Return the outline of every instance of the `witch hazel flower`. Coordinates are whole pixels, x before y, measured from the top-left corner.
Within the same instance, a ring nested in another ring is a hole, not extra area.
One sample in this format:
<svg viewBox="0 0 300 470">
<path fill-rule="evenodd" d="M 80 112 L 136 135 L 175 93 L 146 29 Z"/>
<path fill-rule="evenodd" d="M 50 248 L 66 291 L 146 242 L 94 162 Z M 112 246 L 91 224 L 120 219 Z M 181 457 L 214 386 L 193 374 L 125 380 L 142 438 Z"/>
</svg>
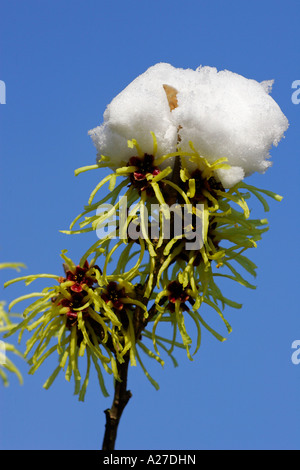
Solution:
<svg viewBox="0 0 300 470">
<path fill-rule="evenodd" d="M 24 356 L 30 366 L 29 374 L 33 374 L 50 355 L 56 353 L 58 357 L 58 365 L 45 383 L 44 388 L 48 389 L 61 371 L 65 371 L 65 377 L 69 382 L 74 376 L 75 392 L 83 402 L 88 382 L 92 360 L 97 372 L 100 387 L 104 396 L 108 396 L 101 370 L 113 375 L 115 379 L 119 380 L 117 363 L 123 363 L 125 355 L 129 354 L 131 365 L 135 365 L 138 357 L 135 344 L 136 342 L 133 315 L 136 308 L 140 310 L 142 319 L 148 316 L 147 307 L 136 298 L 134 285 L 120 275 L 108 277 L 95 263 L 97 256 L 89 262 L 85 253 L 77 266 L 66 254 L 67 250 L 63 250 L 61 256 L 64 261 L 65 276 L 50 274 L 41 274 L 18 277 L 5 283 L 5 288 L 23 280 L 27 286 L 37 280 L 54 280 L 57 284 L 45 287 L 41 292 L 33 292 L 14 299 L 9 306 L 9 312 L 17 303 L 37 298 L 24 309 L 22 321 L 5 329 L 9 335 L 19 331 L 19 343 L 25 332 L 29 333 Z M 81 375 L 81 360 L 86 357 L 86 375 L 84 379 Z M 0 333 L 2 307 L 0 302 Z"/>
<path fill-rule="evenodd" d="M 118 344 L 119 361 L 122 361 L 122 347 L 118 339 L 118 332 L 122 326 L 120 321 L 114 313 L 101 298 L 100 291 L 101 275 L 99 267 L 95 265 L 94 260 L 89 264 L 84 257 L 78 266 L 66 255 L 66 250 L 62 250 L 61 256 L 64 261 L 65 276 L 49 274 L 28 275 L 13 279 L 5 283 L 5 287 L 23 280 L 27 286 L 37 280 L 54 280 L 57 284 L 46 287 L 40 292 L 36 292 L 24 295 L 11 302 L 9 306 L 9 312 L 17 303 L 30 299 L 37 298 L 24 309 L 23 320 L 9 329 L 8 336 L 19 331 L 19 343 L 25 331 L 32 334 L 27 341 L 24 355 L 30 366 L 29 374 L 33 374 L 50 355 L 56 353 L 58 358 L 58 365 L 45 383 L 44 388 L 48 389 L 56 378 L 60 371 L 64 370 L 66 380 L 70 381 L 73 375 L 75 383 L 75 394 L 79 395 L 79 400 L 83 400 L 85 395 L 89 376 L 91 361 L 95 364 L 99 380 L 99 384 L 104 395 L 108 396 L 102 375 L 101 366 L 107 373 L 113 373 L 118 379 L 114 347 Z M 84 355 L 87 361 L 86 376 L 82 381 L 79 362 Z M 48 347 L 51 340 L 53 345 Z"/>
<path fill-rule="evenodd" d="M 88 287 L 92 287 L 97 281 L 94 272 L 95 269 L 99 269 L 96 265 L 90 270 L 89 264 L 86 259 L 83 266 L 76 266 L 75 268 L 71 269 L 67 267 L 66 274 L 66 278 L 61 278 L 61 282 L 67 282 L 70 287 L 71 291 L 78 293 L 81 293 L 84 289 Z"/>
<path fill-rule="evenodd" d="M 179 281 L 175 280 L 170 283 L 167 287 L 167 288 L 169 303 L 167 307 L 171 312 L 175 312 L 175 308 L 176 304 L 177 303 L 179 307 L 182 311 L 189 311 L 189 307 L 185 303 L 190 299 L 190 295 L 187 291 L 187 288 L 184 288 L 182 284 Z"/>
<path fill-rule="evenodd" d="M 103 117 L 104 123 L 89 132 L 98 151 L 98 160 L 103 156 L 108 158 L 108 167 L 117 168 L 127 164 L 130 158 L 135 155 L 135 149 L 128 147 L 127 141 L 135 138 L 145 153 L 152 154 L 152 145 L 151 131 L 155 134 L 157 141 L 157 157 L 176 152 L 179 143 L 181 151 L 190 153 L 190 142 L 201 157 L 205 157 L 210 164 L 221 158 L 226 158 L 230 169 L 217 169 L 215 175 L 225 188 L 229 188 L 255 172 L 263 173 L 271 166 L 269 152 L 272 146 L 278 144 L 288 127 L 288 121 L 270 94 L 274 81 L 268 80 L 261 83 L 226 70 L 220 71 L 213 67 L 201 66 L 194 70 L 177 68 L 165 63 L 159 63 L 150 68 L 131 83 L 108 105 Z M 191 170 L 197 169 L 197 162 L 190 162 L 187 157 L 187 163 Z M 168 101 L 166 94 L 166 87 L 175 91 Z M 174 157 L 162 163 L 162 167 L 174 164 Z"/>
<path fill-rule="evenodd" d="M 127 298 L 129 294 L 127 294 L 124 286 L 119 286 L 117 282 L 113 281 L 110 281 L 107 286 L 103 289 L 103 291 L 101 295 L 101 298 L 108 304 L 110 303 L 114 310 L 120 311 L 124 309 L 124 304 L 123 300 Z"/>
<path fill-rule="evenodd" d="M 75 174 L 94 169 L 110 168 L 112 172 L 101 179 L 92 192 L 84 210 L 71 224 L 69 234 L 96 230 L 108 221 L 111 216 L 116 216 L 119 233 L 123 220 L 127 237 L 106 235 L 100 238 L 87 252 L 96 256 L 104 254 L 102 295 L 101 299 L 114 313 L 126 330 L 134 313 L 124 302 L 122 290 L 115 282 L 120 274 L 127 281 L 137 278 L 144 287 L 143 296 L 138 300 L 155 303 L 147 310 L 151 312 L 142 326 L 153 323 L 152 335 L 146 328 L 142 334 L 152 340 L 157 355 L 159 340 L 155 333 L 159 322 L 169 323 L 173 331 L 170 351 L 179 343 L 175 340 L 177 328 L 189 358 L 191 339 L 186 330 L 185 319 L 191 317 L 198 331 L 196 352 L 199 348 L 203 326 L 221 342 L 226 338 L 214 330 L 201 314 L 209 306 L 218 314 L 230 334 L 232 328 L 222 314 L 225 307 L 242 308 L 239 304 L 225 296 L 216 282 L 220 277 L 231 280 L 251 289 L 255 288 L 240 272 L 240 268 L 255 277 L 256 266 L 243 254 L 247 249 L 255 247 L 268 227 L 267 219 L 253 219 L 247 202 L 252 194 L 261 202 L 265 211 L 270 210 L 264 195 L 280 201 L 282 197 L 269 191 L 256 188 L 244 182 L 244 178 L 255 172 L 263 173 L 270 165 L 270 148 L 278 144 L 288 127 L 288 121 L 270 94 L 273 81 L 258 82 L 227 71 L 219 72 L 213 67 L 200 67 L 196 70 L 175 68 L 168 64 L 156 64 L 136 79 L 109 104 L 103 116 L 105 122 L 89 132 L 97 149 L 97 164 L 77 169 Z M 120 252 L 116 268 L 112 276 L 106 276 L 107 264 Z M 182 232 L 177 233 L 174 225 L 166 229 L 165 221 L 178 218 L 176 214 L 182 215 L 178 226 Z M 153 203 L 159 209 L 155 216 L 156 229 L 151 232 L 153 218 L 149 211 Z M 97 193 L 108 182 L 108 187 L 101 200 L 94 204 Z M 135 225 L 139 247 L 132 243 L 131 229 Z M 111 201 L 110 210 L 98 213 L 98 207 Z M 123 201 L 129 201 L 125 211 L 121 209 Z M 74 225 L 81 220 L 79 230 L 73 230 Z M 189 214 L 188 220 L 183 217 L 185 209 Z"/>
<path fill-rule="evenodd" d="M 103 289 L 101 294 L 101 298 L 105 303 L 108 306 L 112 309 L 118 318 L 121 322 L 123 330 L 127 330 L 129 326 L 129 319 L 132 312 L 127 311 L 138 301 L 134 300 L 135 295 L 133 287 L 128 283 L 124 283 L 120 279 L 117 281 L 109 281 L 107 285 L 103 286 Z M 144 306 L 141 307 L 145 310 L 145 314 L 147 314 L 147 311 Z"/>
<path fill-rule="evenodd" d="M 148 195 L 152 195 L 153 191 L 151 185 L 147 176 L 151 175 L 155 177 L 161 173 L 160 169 L 155 165 L 154 160 L 154 155 L 145 154 L 141 157 L 135 156 L 130 158 L 129 161 L 128 166 L 135 167 L 134 171 L 130 175 L 130 179 L 133 186 L 136 187 L 139 192 L 146 190 Z"/>
</svg>

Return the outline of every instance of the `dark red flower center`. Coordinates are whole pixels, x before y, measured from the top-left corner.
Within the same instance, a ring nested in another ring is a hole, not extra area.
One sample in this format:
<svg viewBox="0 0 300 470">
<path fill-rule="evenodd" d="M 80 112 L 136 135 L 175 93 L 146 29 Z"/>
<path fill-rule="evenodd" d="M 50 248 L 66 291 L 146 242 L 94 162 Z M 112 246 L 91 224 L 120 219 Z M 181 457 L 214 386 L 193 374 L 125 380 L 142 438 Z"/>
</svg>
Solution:
<svg viewBox="0 0 300 470">
<path fill-rule="evenodd" d="M 175 305 L 177 301 L 180 301 L 180 309 L 183 311 L 188 311 L 189 309 L 185 302 L 189 301 L 190 300 L 190 296 L 187 292 L 187 288 L 183 288 L 182 284 L 181 284 L 177 281 L 173 281 L 168 285 L 167 290 L 169 294 L 168 297 L 169 302 L 167 306 L 170 312 L 175 312 Z"/>
<path fill-rule="evenodd" d="M 140 191 L 146 190 L 149 196 L 153 193 L 151 186 L 147 180 L 147 175 L 152 174 L 150 175 L 157 176 L 160 172 L 159 168 L 154 165 L 154 156 L 149 154 L 144 154 L 144 156 L 142 157 L 135 156 L 131 157 L 129 161 L 128 166 L 133 166 L 137 168 L 130 176 L 131 183 Z"/>
<path fill-rule="evenodd" d="M 195 179 L 195 194 L 193 198 L 192 197 L 192 202 L 199 202 L 203 200 L 203 199 L 207 199 L 203 194 L 203 190 L 207 190 L 208 191 L 212 194 L 214 195 L 214 190 L 224 190 L 222 184 L 217 181 L 214 177 L 210 177 L 208 180 L 204 178 L 203 179 L 202 172 L 198 169 L 196 169 L 191 175 L 191 179 Z M 210 200 L 207 204 L 211 204 Z"/>
<path fill-rule="evenodd" d="M 152 174 L 157 175 L 161 171 L 157 168 L 159 167 L 154 166 L 154 157 L 153 155 L 145 154 L 144 157 L 139 157 L 135 156 L 130 158 L 129 162 L 129 166 L 134 166 L 137 168 L 134 172 L 133 174 L 135 179 L 138 180 L 145 179 L 147 174 Z"/>
<path fill-rule="evenodd" d="M 101 297 L 106 303 L 111 302 L 112 302 L 114 308 L 118 310 L 122 310 L 124 306 L 122 299 L 123 299 L 127 296 L 124 287 L 120 288 L 118 284 L 115 282 L 111 281 L 107 286 L 105 290 L 102 294 Z"/>
<path fill-rule="evenodd" d="M 167 291 L 168 289 L 169 295 L 169 301 L 173 303 L 175 303 L 178 299 L 181 303 L 185 303 L 188 299 L 189 301 L 189 295 L 183 287 L 178 281 L 172 281 L 168 286 Z"/>
<path fill-rule="evenodd" d="M 96 277 L 93 269 L 92 271 L 87 260 L 83 266 L 77 266 L 72 270 L 64 264 L 65 272 L 65 277 L 59 277 L 59 283 L 61 284 L 69 281 L 66 289 L 69 295 L 65 295 L 62 290 L 62 296 L 51 299 L 53 303 L 57 302 L 57 305 L 65 308 L 66 310 L 64 313 L 67 319 L 67 327 L 70 328 L 76 323 L 78 315 L 78 309 L 82 307 L 86 303 L 87 287 L 93 289 L 93 285 L 97 283 Z M 88 307 L 82 311 L 84 316 L 88 315 Z M 100 268 L 97 266 L 93 267 L 101 272 Z"/>
<path fill-rule="evenodd" d="M 89 264 L 86 260 L 83 267 L 80 266 L 76 266 L 75 270 L 71 271 L 72 270 L 68 270 L 66 273 L 66 280 L 70 281 L 73 283 L 70 288 L 73 292 L 77 292 L 78 293 L 82 292 L 84 286 L 86 285 L 91 288 L 96 281 L 95 277 L 91 275 L 87 275 L 87 273 L 90 269 Z"/>
<path fill-rule="evenodd" d="M 67 308 L 67 310 L 65 314 L 67 318 L 67 327 L 70 327 L 74 325 L 77 320 L 78 315 L 78 311 L 75 309 L 79 309 L 83 304 L 84 295 L 82 293 L 70 292 L 71 293 L 71 297 L 70 299 L 66 298 L 61 299 L 58 304 L 58 305 L 62 305 L 60 306 Z M 84 309 L 83 314 L 84 314 L 88 311 Z"/>
</svg>

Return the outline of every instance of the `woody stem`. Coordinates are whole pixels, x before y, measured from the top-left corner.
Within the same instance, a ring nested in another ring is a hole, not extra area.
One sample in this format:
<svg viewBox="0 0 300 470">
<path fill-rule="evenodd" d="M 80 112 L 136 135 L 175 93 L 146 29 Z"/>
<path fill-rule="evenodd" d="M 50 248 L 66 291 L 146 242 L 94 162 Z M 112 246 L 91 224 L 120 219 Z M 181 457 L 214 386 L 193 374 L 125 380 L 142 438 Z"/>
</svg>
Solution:
<svg viewBox="0 0 300 470">
<path fill-rule="evenodd" d="M 120 364 L 121 363 L 117 363 L 119 375 L 121 381 L 115 381 L 115 388 L 113 401 L 112 406 L 110 409 L 105 410 L 106 419 L 105 432 L 103 441 L 102 450 L 114 450 L 118 427 L 120 419 L 125 408 L 132 395 L 130 391 L 127 388 L 127 381 L 129 360 L 129 356 L 128 354 L 124 356 L 124 362 Z"/>
</svg>

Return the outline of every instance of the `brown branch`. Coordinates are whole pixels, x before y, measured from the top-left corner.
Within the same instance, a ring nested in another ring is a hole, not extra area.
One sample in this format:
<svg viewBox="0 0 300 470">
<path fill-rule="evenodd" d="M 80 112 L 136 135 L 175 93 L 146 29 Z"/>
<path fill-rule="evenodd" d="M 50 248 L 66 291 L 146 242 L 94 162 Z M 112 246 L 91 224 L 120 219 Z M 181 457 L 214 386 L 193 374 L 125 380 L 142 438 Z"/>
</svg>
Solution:
<svg viewBox="0 0 300 470">
<path fill-rule="evenodd" d="M 127 354 L 124 358 L 124 363 L 118 363 L 118 370 L 121 382 L 115 380 L 115 388 L 114 397 L 112 405 L 110 409 L 105 410 L 106 419 L 105 432 L 103 441 L 102 450 L 114 450 L 118 427 L 120 419 L 125 408 L 132 395 L 130 391 L 127 388 L 127 380 L 129 360 L 129 355 Z"/>
</svg>

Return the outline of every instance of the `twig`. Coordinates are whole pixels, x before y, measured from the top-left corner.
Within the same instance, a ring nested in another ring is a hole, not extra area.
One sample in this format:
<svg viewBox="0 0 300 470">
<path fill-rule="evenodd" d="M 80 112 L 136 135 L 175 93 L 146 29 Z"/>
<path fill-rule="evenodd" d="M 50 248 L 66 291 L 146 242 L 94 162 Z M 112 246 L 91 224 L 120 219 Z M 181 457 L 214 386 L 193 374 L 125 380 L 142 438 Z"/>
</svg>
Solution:
<svg viewBox="0 0 300 470">
<path fill-rule="evenodd" d="M 127 380 L 129 360 L 129 355 L 127 354 L 124 358 L 124 362 L 118 365 L 119 376 L 122 381 L 115 381 L 115 388 L 114 397 L 112 405 L 110 409 L 105 410 L 106 419 L 105 432 L 103 441 L 102 450 L 114 450 L 118 427 L 120 419 L 125 408 L 132 395 L 130 391 L 127 388 Z"/>
</svg>

